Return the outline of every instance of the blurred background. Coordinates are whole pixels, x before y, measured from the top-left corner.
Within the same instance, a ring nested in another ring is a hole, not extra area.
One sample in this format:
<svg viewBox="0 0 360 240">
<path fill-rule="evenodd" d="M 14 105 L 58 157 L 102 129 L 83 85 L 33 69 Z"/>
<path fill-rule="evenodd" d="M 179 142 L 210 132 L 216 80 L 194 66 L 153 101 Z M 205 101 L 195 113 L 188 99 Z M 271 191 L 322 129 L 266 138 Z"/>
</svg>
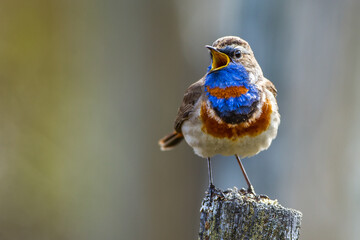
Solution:
<svg viewBox="0 0 360 240">
<path fill-rule="evenodd" d="M 206 45 L 225 35 L 237 35 L 249 41 L 266 77 L 273 81 L 278 89 L 278 100 L 282 121 L 277 138 L 269 149 L 252 158 L 244 159 L 244 164 L 257 192 L 278 200 L 282 205 L 300 210 L 304 214 L 300 239 L 358 239 L 360 220 L 360 126 L 360 14 L 360 2 L 356 0 L 330 1 L 326 0 L 280 1 L 139 0 L 126 1 L 104 0 L 32 0 L 1 0 L 0 8 L 0 239 L 95 239 L 196 239 L 199 226 L 199 208 L 208 183 L 206 161 L 194 155 L 191 148 L 184 143 L 170 152 L 160 152 L 157 142 L 160 137 L 172 131 L 173 122 L 184 92 L 189 85 L 203 76 L 210 61 Z M 215 185 L 224 189 L 235 186 L 239 188 L 246 186 L 234 157 L 219 157 L 213 159 Z"/>
</svg>

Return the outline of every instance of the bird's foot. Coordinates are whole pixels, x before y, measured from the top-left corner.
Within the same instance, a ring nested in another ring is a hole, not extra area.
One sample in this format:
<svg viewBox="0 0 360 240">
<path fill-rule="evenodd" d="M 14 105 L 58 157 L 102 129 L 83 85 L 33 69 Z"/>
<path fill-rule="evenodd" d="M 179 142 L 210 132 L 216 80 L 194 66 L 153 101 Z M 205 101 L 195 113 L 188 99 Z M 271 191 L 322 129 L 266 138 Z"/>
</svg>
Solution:
<svg viewBox="0 0 360 240">
<path fill-rule="evenodd" d="M 256 196 L 256 194 L 254 190 L 254 187 L 251 185 L 250 185 L 247 190 L 247 193 L 251 194 L 255 196 Z"/>
<path fill-rule="evenodd" d="M 212 196 L 213 195 L 215 190 L 215 186 L 212 184 L 210 184 L 209 187 L 208 192 L 210 196 L 210 200 Z"/>
<path fill-rule="evenodd" d="M 212 202 L 214 197 L 217 198 L 217 197 L 220 198 L 224 198 L 224 196 L 223 192 L 219 189 L 215 188 L 216 187 L 212 184 L 209 185 L 208 193 L 210 202 Z"/>
</svg>

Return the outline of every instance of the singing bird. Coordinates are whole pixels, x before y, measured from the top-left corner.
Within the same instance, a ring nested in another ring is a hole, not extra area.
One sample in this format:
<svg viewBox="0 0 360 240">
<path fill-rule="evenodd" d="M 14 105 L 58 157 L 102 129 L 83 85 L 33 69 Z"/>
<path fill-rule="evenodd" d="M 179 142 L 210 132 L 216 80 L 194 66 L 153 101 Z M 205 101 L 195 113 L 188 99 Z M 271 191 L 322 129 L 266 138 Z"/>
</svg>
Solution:
<svg viewBox="0 0 360 240">
<path fill-rule="evenodd" d="M 183 139 L 193 148 L 195 153 L 201 157 L 206 158 L 208 162 L 209 184 L 210 189 L 214 188 L 212 177 L 211 163 L 210 158 L 218 154 L 226 156 L 235 155 L 248 186 L 247 192 L 255 194 L 254 189 L 247 175 L 240 158 L 253 156 L 268 148 L 276 136 L 280 120 L 276 98 L 277 91 L 273 83 L 264 77 L 261 69 L 248 43 L 239 37 L 231 36 L 226 36 L 215 41 L 211 46 L 207 45 L 211 56 L 211 63 L 204 77 L 190 86 L 185 93 L 183 100 L 174 123 L 174 132 L 159 140 L 160 150 L 170 150 Z"/>
</svg>

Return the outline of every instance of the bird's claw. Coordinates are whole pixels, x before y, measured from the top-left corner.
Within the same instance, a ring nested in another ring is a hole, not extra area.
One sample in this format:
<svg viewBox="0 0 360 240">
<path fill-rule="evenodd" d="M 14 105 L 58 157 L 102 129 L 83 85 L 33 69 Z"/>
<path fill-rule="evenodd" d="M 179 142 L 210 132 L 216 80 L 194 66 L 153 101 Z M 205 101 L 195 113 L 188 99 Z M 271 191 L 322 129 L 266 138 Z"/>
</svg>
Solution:
<svg viewBox="0 0 360 240">
<path fill-rule="evenodd" d="M 254 190 L 254 187 L 251 185 L 250 185 L 247 190 L 247 193 L 251 194 L 255 196 L 256 196 L 256 194 Z"/>
</svg>

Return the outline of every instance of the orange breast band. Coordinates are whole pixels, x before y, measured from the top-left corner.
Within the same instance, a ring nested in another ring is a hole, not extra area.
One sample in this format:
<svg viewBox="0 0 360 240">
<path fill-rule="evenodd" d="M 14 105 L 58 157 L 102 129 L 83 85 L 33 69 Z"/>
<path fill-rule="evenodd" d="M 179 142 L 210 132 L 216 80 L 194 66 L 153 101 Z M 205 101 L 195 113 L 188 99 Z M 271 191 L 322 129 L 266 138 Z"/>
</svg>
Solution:
<svg viewBox="0 0 360 240">
<path fill-rule="evenodd" d="M 258 135 L 267 130 L 270 124 L 271 119 L 272 107 L 270 102 L 267 99 L 262 108 L 262 112 L 260 116 L 249 124 L 244 123 L 240 123 L 235 125 L 228 124 L 224 122 L 220 123 L 215 119 L 211 115 L 210 111 L 207 106 L 205 102 L 202 103 L 201 110 L 201 117 L 203 124 L 202 131 L 211 135 L 218 138 L 227 138 L 235 141 L 237 139 L 245 136 L 249 136 L 254 137 Z"/>
<path fill-rule="evenodd" d="M 239 97 L 244 94 L 248 92 L 248 90 L 246 87 L 242 86 L 230 86 L 232 87 L 222 88 L 217 87 L 213 88 L 207 87 L 207 91 L 211 94 L 210 95 L 214 96 L 218 98 L 226 98 L 235 97 Z"/>
</svg>

